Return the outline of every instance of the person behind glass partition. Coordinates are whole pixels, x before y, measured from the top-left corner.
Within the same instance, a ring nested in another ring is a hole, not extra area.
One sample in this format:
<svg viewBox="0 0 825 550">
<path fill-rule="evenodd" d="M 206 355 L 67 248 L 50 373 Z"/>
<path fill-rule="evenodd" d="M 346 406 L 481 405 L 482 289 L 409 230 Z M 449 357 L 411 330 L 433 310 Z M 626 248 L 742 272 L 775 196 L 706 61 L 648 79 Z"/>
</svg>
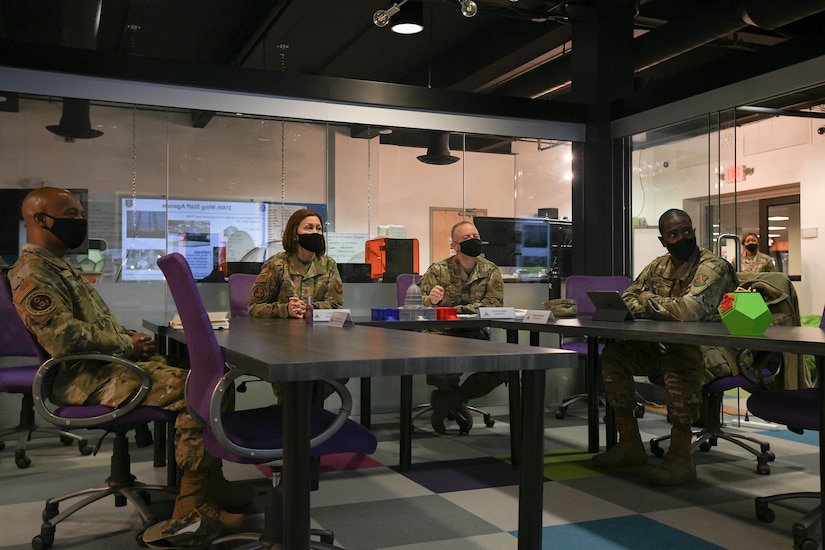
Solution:
<svg viewBox="0 0 825 550">
<path fill-rule="evenodd" d="M 741 257 L 742 266 L 736 266 L 739 271 L 744 272 L 768 272 L 775 271 L 773 259 L 768 255 L 759 251 L 759 243 L 758 236 L 754 233 L 746 233 L 742 239 L 742 245 L 743 249 Z"/>
</svg>

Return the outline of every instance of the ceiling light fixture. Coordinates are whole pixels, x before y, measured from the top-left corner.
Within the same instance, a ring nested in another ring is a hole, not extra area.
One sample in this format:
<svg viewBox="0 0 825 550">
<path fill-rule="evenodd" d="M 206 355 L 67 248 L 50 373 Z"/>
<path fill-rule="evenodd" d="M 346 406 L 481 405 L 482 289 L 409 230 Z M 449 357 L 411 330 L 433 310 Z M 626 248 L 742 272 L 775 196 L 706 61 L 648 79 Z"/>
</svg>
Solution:
<svg viewBox="0 0 825 550">
<path fill-rule="evenodd" d="M 461 12 L 463 16 L 469 18 L 473 17 L 477 14 L 478 10 L 477 3 L 473 0 L 459 0 L 461 7 Z"/>
<path fill-rule="evenodd" d="M 423 23 L 423 4 L 420 2 L 414 2 L 407 5 L 403 11 L 402 11 L 392 19 L 391 30 L 396 33 L 401 34 L 416 34 L 422 32 L 424 28 Z"/>
<path fill-rule="evenodd" d="M 400 11 L 400 7 L 408 0 L 403 0 L 399 3 L 393 3 L 387 10 L 377 10 L 373 16 L 373 23 L 380 28 L 386 27 L 389 23 L 391 18 Z"/>
</svg>

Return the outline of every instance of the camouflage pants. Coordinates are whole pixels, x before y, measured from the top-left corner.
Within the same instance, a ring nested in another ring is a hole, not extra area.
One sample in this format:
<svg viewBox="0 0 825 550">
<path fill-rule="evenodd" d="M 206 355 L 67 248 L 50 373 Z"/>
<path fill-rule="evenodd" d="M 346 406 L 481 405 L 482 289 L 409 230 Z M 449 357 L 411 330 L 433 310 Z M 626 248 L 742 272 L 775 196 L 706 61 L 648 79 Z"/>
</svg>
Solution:
<svg viewBox="0 0 825 550">
<path fill-rule="evenodd" d="M 631 410 L 636 406 L 635 390 L 633 380 L 633 375 L 643 375 L 648 376 L 662 374 L 664 379 L 668 412 L 672 423 L 676 425 L 691 425 L 699 416 L 702 394 L 703 375 L 705 366 L 702 351 L 698 346 L 644 342 L 618 342 L 608 344 L 604 349 L 601 362 L 604 386 L 608 401 L 613 407 Z"/>
<path fill-rule="evenodd" d="M 184 391 L 188 370 L 168 365 L 163 357 L 154 355 L 150 360 L 136 363 L 151 378 L 151 386 L 144 405 L 158 407 L 178 413 L 175 424 L 175 443 L 176 463 L 185 471 L 198 471 L 205 464 L 202 426 L 188 413 L 184 397 Z M 114 407 L 124 402 L 139 389 L 139 381 L 127 368 L 116 364 L 102 365 L 100 370 L 101 376 L 97 377 L 98 386 L 83 404 L 100 404 Z"/>
</svg>

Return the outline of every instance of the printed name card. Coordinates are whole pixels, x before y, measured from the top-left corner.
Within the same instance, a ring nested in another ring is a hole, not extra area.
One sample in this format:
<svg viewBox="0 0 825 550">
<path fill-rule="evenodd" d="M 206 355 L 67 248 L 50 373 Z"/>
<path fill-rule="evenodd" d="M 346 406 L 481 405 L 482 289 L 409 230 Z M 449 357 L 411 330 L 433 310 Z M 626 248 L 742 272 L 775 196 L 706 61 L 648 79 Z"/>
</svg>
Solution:
<svg viewBox="0 0 825 550">
<path fill-rule="evenodd" d="M 331 318 L 335 312 L 342 312 L 350 313 L 350 309 L 313 309 L 313 322 L 328 322 Z"/>
<path fill-rule="evenodd" d="M 547 324 L 555 321 L 555 317 L 551 310 L 527 310 L 523 322 L 527 323 L 538 324 Z"/>
<path fill-rule="evenodd" d="M 498 308 L 494 307 L 479 307 L 479 319 L 515 319 L 515 307 L 502 307 Z"/>
<path fill-rule="evenodd" d="M 333 312 L 332 313 L 328 320 L 329 326 L 332 327 L 345 327 L 354 326 L 354 322 L 352 318 L 348 309 L 338 309 L 336 310 L 329 310 Z"/>
</svg>

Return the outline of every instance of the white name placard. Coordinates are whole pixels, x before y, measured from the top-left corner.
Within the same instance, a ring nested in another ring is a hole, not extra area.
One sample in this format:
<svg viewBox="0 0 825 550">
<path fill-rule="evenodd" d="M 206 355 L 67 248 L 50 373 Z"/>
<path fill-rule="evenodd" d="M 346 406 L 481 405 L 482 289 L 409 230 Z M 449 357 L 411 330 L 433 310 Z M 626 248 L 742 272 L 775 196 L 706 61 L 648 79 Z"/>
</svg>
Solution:
<svg viewBox="0 0 825 550">
<path fill-rule="evenodd" d="M 343 327 L 354 326 L 354 321 L 353 321 L 349 310 L 341 309 L 337 309 L 335 310 L 329 310 L 333 312 L 328 321 L 330 327 Z"/>
<path fill-rule="evenodd" d="M 494 307 L 479 307 L 479 318 L 484 319 L 515 319 L 515 307 L 502 307 L 498 308 Z"/>
<path fill-rule="evenodd" d="M 313 309 L 313 322 L 328 322 L 331 318 L 335 312 L 340 311 L 350 313 L 350 309 Z"/>
<path fill-rule="evenodd" d="M 555 317 L 551 310 L 527 310 L 523 322 L 527 323 L 538 324 L 546 324 L 555 321 Z"/>
</svg>

